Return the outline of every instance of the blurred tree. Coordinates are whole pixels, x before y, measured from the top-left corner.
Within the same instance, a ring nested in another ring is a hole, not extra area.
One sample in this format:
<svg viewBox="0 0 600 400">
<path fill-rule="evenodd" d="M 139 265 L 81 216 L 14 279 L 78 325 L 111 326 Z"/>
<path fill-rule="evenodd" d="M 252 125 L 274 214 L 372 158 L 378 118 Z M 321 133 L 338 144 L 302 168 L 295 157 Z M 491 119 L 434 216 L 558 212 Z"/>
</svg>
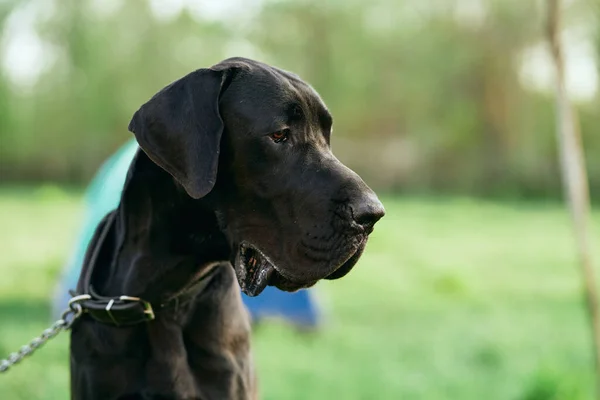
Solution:
<svg viewBox="0 0 600 400">
<path fill-rule="evenodd" d="M 157 16 L 146 0 L 118 1 L 113 9 L 98 8 L 102 2 L 87 0 L 67 0 L 37 22 L 36 30 L 53 51 L 51 64 L 28 91 L 16 90 L 6 77 L 0 77 L 0 111 L 7 116 L 0 121 L 2 146 L 0 154 L 7 179 L 56 179 L 81 182 L 90 177 L 97 165 L 129 136 L 125 127 L 136 108 L 164 85 L 194 69 L 234 55 L 255 57 L 296 72 L 315 86 L 330 107 L 335 118 L 334 143 L 337 154 L 376 187 L 402 191 L 422 192 L 443 191 L 483 195 L 558 196 L 560 192 L 555 151 L 549 132 L 553 129 L 552 98 L 550 93 L 533 92 L 521 84 L 520 69 L 524 51 L 543 42 L 543 12 L 540 3 L 515 0 L 435 0 L 421 3 L 404 0 L 376 0 L 369 2 L 354 0 L 264 0 L 259 7 L 230 13 L 219 19 L 184 9 L 178 13 Z M 600 186 L 600 156 L 600 140 L 587 136 L 598 136 L 599 116 L 590 104 L 581 104 L 582 123 L 590 127 L 585 130 L 592 191 Z M 573 0 L 568 23 L 576 25 L 580 17 L 590 13 L 583 0 Z"/>
<path fill-rule="evenodd" d="M 217 23 L 198 23 L 185 11 L 166 22 L 156 19 L 146 1 L 121 2 L 117 9 L 106 12 L 95 11 L 96 3 L 89 1 L 70 0 L 61 2 L 61 7 L 37 25 L 38 33 L 54 50 L 55 62 L 39 78 L 32 90 L 18 94 L 13 92 L 14 106 L 10 113 L 17 119 L 11 130 L 6 152 L 11 164 L 10 177 L 17 179 L 61 179 L 80 181 L 89 178 L 102 160 L 129 137 L 126 129 L 129 119 L 138 106 L 166 84 L 197 68 L 214 62 L 222 56 L 219 46 L 228 33 Z"/>
<path fill-rule="evenodd" d="M 459 191 L 482 194 L 505 192 L 531 194 L 537 190 L 558 193 L 559 187 L 545 170 L 548 165 L 556 169 L 552 147 L 538 155 L 545 132 L 531 128 L 538 122 L 532 113 L 537 107 L 538 97 L 526 92 L 520 85 L 518 73 L 521 51 L 540 40 L 541 10 L 535 2 L 501 1 L 482 2 L 470 17 L 460 16 L 458 2 L 433 2 L 418 6 L 414 2 L 383 0 L 368 3 L 332 1 L 325 3 L 307 0 L 302 2 L 268 2 L 253 33 L 253 39 L 282 65 L 301 72 L 323 95 L 337 117 L 335 131 L 376 146 L 400 138 L 403 145 L 411 148 L 417 154 L 405 181 L 386 181 L 380 164 L 370 169 L 364 166 L 370 179 L 387 186 Z M 551 118 L 551 104 L 548 98 L 544 115 Z M 393 161 L 379 158 L 378 163 L 395 165 Z"/>
</svg>

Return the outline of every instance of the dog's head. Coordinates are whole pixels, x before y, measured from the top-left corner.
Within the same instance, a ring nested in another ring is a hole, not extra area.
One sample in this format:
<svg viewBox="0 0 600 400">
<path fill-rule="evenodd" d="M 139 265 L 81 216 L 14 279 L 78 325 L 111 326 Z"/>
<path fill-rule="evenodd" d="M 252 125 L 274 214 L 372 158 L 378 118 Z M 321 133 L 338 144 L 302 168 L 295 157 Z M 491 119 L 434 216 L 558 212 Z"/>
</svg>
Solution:
<svg viewBox="0 0 600 400">
<path fill-rule="evenodd" d="M 198 70 L 164 88 L 136 112 L 130 124 L 140 146 L 150 159 L 173 176 L 191 198 L 209 200 L 232 250 L 231 257 L 241 288 L 249 295 L 257 295 L 268 285 L 291 291 L 310 286 L 322 279 L 335 279 L 344 276 L 355 265 L 363 251 L 374 225 L 384 214 L 384 209 L 374 192 L 351 170 L 342 164 L 331 152 L 332 117 L 318 94 L 307 84 L 294 74 L 248 59 L 232 58 L 207 69 Z"/>
</svg>

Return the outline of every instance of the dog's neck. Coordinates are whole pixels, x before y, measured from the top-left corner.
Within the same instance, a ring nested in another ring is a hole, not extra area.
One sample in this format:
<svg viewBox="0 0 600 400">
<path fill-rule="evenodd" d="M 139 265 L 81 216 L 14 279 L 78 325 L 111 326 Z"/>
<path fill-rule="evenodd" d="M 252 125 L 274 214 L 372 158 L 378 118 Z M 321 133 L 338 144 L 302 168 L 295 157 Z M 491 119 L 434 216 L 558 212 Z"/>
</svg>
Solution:
<svg viewBox="0 0 600 400">
<path fill-rule="evenodd" d="M 203 271 L 216 262 L 229 260 L 230 249 L 218 225 L 214 210 L 207 199 L 194 200 L 179 186 L 171 176 L 151 161 L 140 149 L 130 168 L 119 205 L 115 212 L 115 220 L 109 240 L 113 249 L 110 259 L 110 268 L 102 267 L 103 273 L 95 273 L 94 286 L 99 285 L 101 293 L 108 296 L 128 295 L 141 297 L 151 302 L 162 301 L 174 295 L 202 275 Z"/>
</svg>

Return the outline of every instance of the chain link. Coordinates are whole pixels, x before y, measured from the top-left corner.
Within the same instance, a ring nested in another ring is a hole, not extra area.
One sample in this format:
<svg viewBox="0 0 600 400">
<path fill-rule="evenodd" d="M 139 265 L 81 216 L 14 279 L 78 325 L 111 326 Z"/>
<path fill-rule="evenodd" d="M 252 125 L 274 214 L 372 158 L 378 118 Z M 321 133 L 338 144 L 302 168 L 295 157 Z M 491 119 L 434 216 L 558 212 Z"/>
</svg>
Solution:
<svg viewBox="0 0 600 400">
<path fill-rule="evenodd" d="M 76 319 L 82 314 L 82 307 L 77 303 L 70 303 L 68 308 L 62 314 L 60 319 L 55 322 L 51 327 L 44 330 L 40 336 L 34 338 L 30 343 L 23 346 L 16 352 L 11 353 L 6 359 L 0 359 L 0 373 L 3 373 L 9 370 L 9 368 L 18 363 L 23 359 L 28 356 L 58 334 L 63 330 L 68 330 Z"/>
</svg>

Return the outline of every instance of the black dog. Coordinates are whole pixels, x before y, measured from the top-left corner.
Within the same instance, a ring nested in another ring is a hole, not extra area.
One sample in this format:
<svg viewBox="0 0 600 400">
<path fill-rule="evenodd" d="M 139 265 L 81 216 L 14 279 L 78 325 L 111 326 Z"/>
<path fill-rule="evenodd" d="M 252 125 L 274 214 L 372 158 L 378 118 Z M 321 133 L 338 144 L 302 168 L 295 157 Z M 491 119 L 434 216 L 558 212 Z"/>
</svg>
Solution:
<svg viewBox="0 0 600 400">
<path fill-rule="evenodd" d="M 337 279 L 347 274 L 359 259 L 374 225 L 385 213 L 375 194 L 357 175 L 335 158 L 330 149 L 331 115 L 315 91 L 295 75 L 255 61 L 235 57 L 194 72 L 164 88 L 136 112 L 128 128 L 134 133 L 141 149 L 131 165 L 118 208 L 102 220 L 90 245 L 78 287 L 85 313 L 72 327 L 71 346 L 72 399 L 252 399 L 257 393 L 249 345 L 249 320 L 240 298 L 238 283 L 246 294 L 256 296 L 269 284 L 288 291 L 309 287 L 321 279 Z"/>
</svg>

